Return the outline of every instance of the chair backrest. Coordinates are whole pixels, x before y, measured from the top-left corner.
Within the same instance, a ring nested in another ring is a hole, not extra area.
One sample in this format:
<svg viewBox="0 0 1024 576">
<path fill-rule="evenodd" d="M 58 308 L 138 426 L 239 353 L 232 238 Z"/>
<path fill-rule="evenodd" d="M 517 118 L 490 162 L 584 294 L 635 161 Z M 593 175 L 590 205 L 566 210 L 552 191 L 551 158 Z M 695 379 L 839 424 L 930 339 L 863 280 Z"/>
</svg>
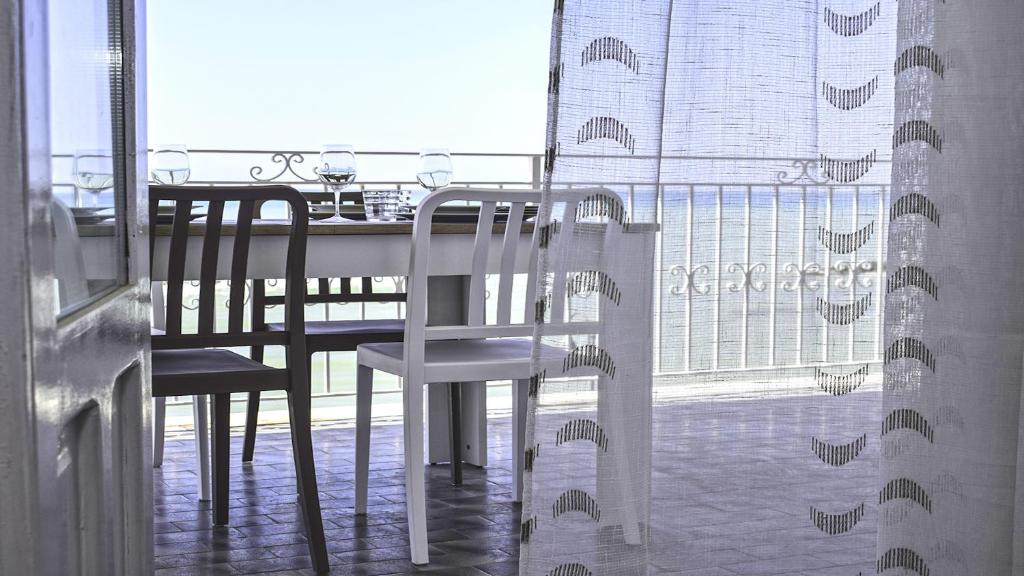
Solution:
<svg viewBox="0 0 1024 576">
<path fill-rule="evenodd" d="M 556 325 L 565 323 L 567 314 L 572 317 L 572 311 L 567 309 L 567 304 L 572 297 L 599 291 L 617 305 L 621 298 L 621 293 L 617 285 L 605 274 L 599 270 L 596 261 L 581 265 L 581 251 L 578 241 L 588 237 L 592 243 L 594 239 L 593 231 L 598 231 L 604 242 L 615 246 L 620 240 L 620 235 L 629 229 L 630 224 L 626 209 L 620 196 L 612 190 L 599 187 L 561 190 L 552 195 L 551 206 L 561 205 L 561 211 L 557 216 L 552 212 L 545 230 L 541 231 L 539 244 L 550 254 L 559 252 L 558 256 L 548 259 L 549 273 L 553 275 L 550 294 L 537 303 L 536 318 L 545 317 L 545 322 Z M 591 252 L 601 252 L 601 246 L 592 244 L 587 249 Z M 586 230 L 592 226 L 597 226 L 596 230 Z"/>
<path fill-rule="evenodd" d="M 512 325 L 510 321 L 512 300 L 512 285 L 523 222 L 523 215 L 526 203 L 540 203 L 542 193 L 537 190 L 513 190 L 470 188 L 445 188 L 429 194 L 417 206 L 413 229 L 413 241 L 407 285 L 406 330 L 405 336 L 407 361 L 415 363 L 417 351 L 421 355 L 425 339 L 442 339 L 479 338 L 528 335 L 532 333 L 532 324 Z M 427 335 L 427 288 L 431 256 L 432 222 L 434 211 L 443 204 L 462 201 L 481 202 L 473 247 L 469 288 L 467 321 L 463 324 L 431 328 Z M 498 292 L 496 296 L 497 308 L 497 325 L 485 325 L 486 274 L 490 263 L 497 206 L 499 202 L 510 204 L 500 252 Z M 531 253 L 528 287 L 533 284 L 536 255 Z M 535 228 L 531 245 L 536 245 L 537 230 Z"/>
<path fill-rule="evenodd" d="M 58 283 L 58 294 L 60 307 L 64 308 L 74 303 L 84 301 L 88 296 L 88 288 L 83 254 L 79 236 L 73 213 L 63 202 L 58 199 L 54 198 L 51 205 L 51 216 L 53 224 L 55 245 L 55 270 Z"/>
<path fill-rule="evenodd" d="M 292 355 L 305 365 L 305 338 L 304 334 L 305 266 L 308 220 L 308 205 L 299 192 L 289 186 L 206 187 L 154 186 L 149 187 L 150 247 L 152 256 L 157 235 L 169 228 L 170 237 L 167 264 L 167 285 L 165 335 L 153 336 L 153 349 L 163 349 L 274 345 L 288 345 L 289 366 L 293 366 Z M 265 332 L 256 327 L 246 330 L 244 326 L 245 290 L 253 223 L 257 203 L 271 200 L 285 201 L 290 206 L 292 215 L 284 273 L 285 283 L 285 332 Z M 202 233 L 197 332 L 182 334 L 183 289 L 191 224 L 191 211 L 196 202 L 208 203 L 205 223 L 196 224 Z M 222 237 L 233 235 L 230 257 L 230 290 L 228 302 L 228 324 L 226 333 L 216 331 L 215 298 L 218 265 Z M 173 212 L 169 226 L 159 223 L 158 208 L 161 203 L 173 205 Z M 238 202 L 236 221 L 225 226 L 223 216 L 227 202 Z"/>
<path fill-rule="evenodd" d="M 580 200 L 567 202 L 564 214 L 567 221 L 557 223 L 560 233 L 552 235 L 549 227 L 533 226 L 529 247 L 526 293 L 523 303 L 525 323 L 512 325 L 513 283 L 522 242 L 525 205 L 542 201 L 542 192 L 538 190 L 483 189 L 479 188 L 445 188 L 429 195 L 417 206 L 407 291 L 406 330 L 406 362 L 411 366 L 422 364 L 424 342 L 429 340 L 489 338 L 533 336 L 538 307 L 536 298 L 538 247 L 551 238 L 571 239 L 573 227 L 579 217 L 585 216 L 580 207 L 586 200 L 602 190 L 579 190 L 562 196 Z M 480 202 L 480 208 L 472 254 L 467 321 L 459 325 L 439 326 L 426 326 L 427 308 L 427 281 L 429 274 L 431 254 L 432 218 L 437 208 L 446 203 L 463 201 Z M 562 304 L 556 309 L 550 306 L 545 315 L 548 333 L 592 333 L 596 328 L 594 321 L 567 322 Z M 554 276 L 551 302 L 564 300 L 568 290 L 572 290 L 568 267 L 571 258 L 558 258 L 558 270 L 548 270 Z M 489 270 L 497 270 L 499 277 L 496 299 L 496 324 L 487 324 L 485 316 L 486 275 Z M 503 228 L 494 223 L 498 203 L 509 205 L 499 252 L 492 251 L 494 234 Z"/>
<path fill-rule="evenodd" d="M 368 277 L 338 278 L 338 291 L 332 291 L 332 278 L 317 278 L 307 284 L 306 304 L 353 303 L 369 303 L 406 302 L 406 292 L 374 292 L 373 279 Z M 252 301 L 252 310 L 253 326 L 260 327 L 265 325 L 265 311 L 266 307 L 284 304 L 284 296 L 276 294 L 266 295 L 266 282 L 262 280 L 253 280 Z M 300 192 L 309 204 L 334 204 L 334 194 L 331 192 Z M 341 192 L 342 203 L 349 201 L 362 205 L 362 193 L 358 192 Z M 255 209 L 255 219 L 262 219 L 262 209 L 266 201 L 257 201 Z"/>
</svg>

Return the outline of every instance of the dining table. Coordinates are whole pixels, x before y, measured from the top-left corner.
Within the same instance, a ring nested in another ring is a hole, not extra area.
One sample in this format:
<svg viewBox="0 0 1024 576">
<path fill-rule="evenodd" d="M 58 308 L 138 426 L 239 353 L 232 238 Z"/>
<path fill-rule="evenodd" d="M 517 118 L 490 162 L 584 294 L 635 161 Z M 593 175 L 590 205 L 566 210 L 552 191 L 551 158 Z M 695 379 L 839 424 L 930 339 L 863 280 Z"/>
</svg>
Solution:
<svg viewBox="0 0 1024 576">
<path fill-rule="evenodd" d="M 335 221 L 313 221 L 308 226 L 306 269 L 306 278 L 401 277 L 408 275 L 412 240 L 413 221 L 370 222 L 357 220 Z M 432 252 L 444 256 L 431 259 L 428 289 L 428 323 L 434 325 L 457 324 L 466 320 L 472 256 L 477 224 L 471 221 L 458 222 L 433 222 L 432 227 Z M 291 228 L 288 220 L 254 220 L 247 274 L 248 279 L 275 279 L 283 277 L 288 234 Z M 487 466 L 486 390 L 484 382 L 463 382 L 461 388 L 462 403 L 461 426 L 463 462 L 477 466 Z M 85 269 L 92 280 L 117 277 L 116 263 L 110 260 L 110 243 L 116 241 L 113 225 L 108 223 L 78 225 Z M 428 462 L 437 463 L 450 461 L 449 428 L 449 386 L 430 386 L 427 392 Z M 205 224 L 200 220 L 190 223 L 185 268 L 185 280 L 199 280 Z M 156 229 L 153 251 L 152 282 L 165 281 L 171 226 L 159 224 Z M 230 260 L 234 229 L 229 220 L 223 227 L 217 270 L 219 279 L 230 280 Z M 517 273 L 527 273 L 533 227 L 530 221 L 522 226 L 515 268 Z M 493 273 L 497 273 L 505 225 L 496 221 L 491 242 Z"/>
<path fill-rule="evenodd" d="M 626 541 L 639 542 L 636 519 L 645 517 L 650 479 L 641 472 L 649 469 L 652 384 L 652 339 L 654 324 L 636 319 L 653 319 L 655 266 L 649 266 L 654 260 L 658 223 L 621 224 L 622 233 L 607 234 L 609 222 L 574 223 L 572 240 L 561 243 L 577 270 L 611 269 L 635 271 L 618 278 L 619 288 L 633 297 L 602 306 L 602 342 L 630 360 L 618 368 L 614 378 L 602 374 L 595 380 L 596 406 L 585 399 L 575 410 L 597 407 L 597 419 L 608 423 L 620 446 L 613 457 L 599 453 L 597 462 L 614 466 L 616 473 L 601 476 L 596 492 L 616 498 L 622 505 L 607 511 L 610 522 L 613 515 L 627 528 Z M 353 220 L 349 221 L 311 221 L 307 229 L 306 278 L 405 276 L 409 273 L 413 221 L 372 222 Z M 428 291 L 428 325 L 462 324 L 466 322 L 469 285 L 477 225 L 475 221 L 449 222 L 432 222 L 432 255 Z M 485 382 L 463 382 L 458 386 L 429 386 L 427 393 L 427 461 L 432 464 L 451 461 L 450 431 L 451 389 L 461 389 L 460 432 L 461 462 L 477 466 L 487 466 L 487 407 Z M 277 279 L 284 276 L 289 220 L 254 220 L 247 273 L 248 279 Z M 119 241 L 113 224 L 79 224 L 79 241 L 89 279 L 117 278 L 118 269 L 109 259 L 111 243 Z M 199 280 L 205 224 L 199 220 L 189 224 L 184 280 Z M 169 248 L 170 226 L 158 223 L 153 241 L 154 281 L 164 281 Z M 523 223 L 513 271 L 523 273 L 529 271 L 534 225 L 529 219 Z M 218 279 L 228 280 L 234 230 L 230 221 L 224 222 L 217 266 Z M 505 225 L 500 221 L 493 224 L 488 273 L 498 273 Z M 606 250 L 608 241 L 617 244 L 615 250 Z"/>
</svg>

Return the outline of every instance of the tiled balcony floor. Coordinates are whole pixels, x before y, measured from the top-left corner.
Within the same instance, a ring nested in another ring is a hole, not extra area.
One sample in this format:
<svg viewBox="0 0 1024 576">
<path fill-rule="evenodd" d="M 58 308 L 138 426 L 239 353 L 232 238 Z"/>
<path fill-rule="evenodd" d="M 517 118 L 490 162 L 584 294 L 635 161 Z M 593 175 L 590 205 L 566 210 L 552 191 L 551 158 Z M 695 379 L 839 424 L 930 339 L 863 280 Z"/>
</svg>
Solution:
<svg viewBox="0 0 1024 576">
<path fill-rule="evenodd" d="M 878 501 L 882 399 L 879 391 L 835 397 L 820 393 L 706 402 L 690 402 L 658 407 L 654 413 L 654 452 L 652 458 L 652 533 L 649 561 L 655 575 L 718 576 L 850 576 L 875 574 L 877 528 L 881 522 Z M 843 445 L 864 435 L 867 443 L 859 455 L 843 465 L 827 465 L 812 450 L 812 439 Z M 812 523 L 810 508 L 829 514 L 843 513 L 864 504 L 861 518 L 845 533 L 827 534 Z M 886 521 L 899 521 L 901 502 L 886 504 Z M 914 442 L 913 436 L 896 434 L 898 440 Z"/>
<path fill-rule="evenodd" d="M 353 514 L 354 428 L 315 425 L 314 436 L 322 512 L 333 574 L 360 576 L 432 572 L 455 576 L 501 576 L 517 574 L 519 505 L 512 503 L 511 484 L 510 419 L 492 417 L 489 429 L 489 457 L 491 465 L 486 469 L 466 466 L 462 487 L 450 486 L 448 465 L 427 466 L 428 525 L 431 565 L 418 569 L 410 563 L 405 520 L 402 425 L 373 426 L 368 516 L 358 519 Z M 241 430 L 232 430 L 231 508 L 228 527 L 211 528 L 210 504 L 198 502 L 191 432 L 166 441 L 164 467 L 154 470 L 156 574 L 271 574 L 278 575 L 313 574 L 297 511 L 290 440 L 286 427 L 265 427 L 258 435 L 253 464 L 240 464 Z"/>
<path fill-rule="evenodd" d="M 874 570 L 874 533 L 878 520 L 876 479 L 879 455 L 877 432 L 880 394 L 867 392 L 842 399 L 800 396 L 662 405 L 655 409 L 651 573 L 690 575 L 851 575 Z M 352 513 L 354 436 L 352 427 L 324 426 L 314 430 L 324 520 L 333 574 L 360 575 L 406 574 L 427 571 L 454 576 L 517 575 L 520 511 L 511 498 L 510 419 L 492 417 L 489 424 L 490 466 L 487 470 L 466 467 L 464 487 L 450 486 L 447 466 L 428 467 L 428 523 L 431 565 L 418 569 L 409 563 L 404 514 L 401 425 L 382 425 L 373 427 L 369 516 L 357 520 Z M 233 436 L 230 526 L 212 529 L 208 504 L 197 502 L 191 434 L 180 434 L 167 442 L 164 467 L 154 471 L 156 512 L 156 574 L 310 574 L 306 545 L 297 521 L 290 444 L 286 428 L 264 429 L 259 436 L 254 464 L 240 465 L 241 435 Z M 823 465 L 810 450 L 811 436 L 834 442 L 865 433 L 869 444 L 858 460 L 840 468 Z M 811 525 L 808 514 L 810 504 L 832 513 L 864 501 L 867 513 L 854 530 L 830 537 Z"/>
</svg>

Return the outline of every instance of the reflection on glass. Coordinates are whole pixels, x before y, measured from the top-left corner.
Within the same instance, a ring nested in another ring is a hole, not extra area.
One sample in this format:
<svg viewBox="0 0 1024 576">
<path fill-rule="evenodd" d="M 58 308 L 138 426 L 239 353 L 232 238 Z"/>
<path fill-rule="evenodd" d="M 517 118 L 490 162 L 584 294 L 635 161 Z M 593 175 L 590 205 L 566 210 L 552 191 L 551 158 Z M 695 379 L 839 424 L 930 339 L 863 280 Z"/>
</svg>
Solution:
<svg viewBox="0 0 1024 576">
<path fill-rule="evenodd" d="M 94 206 L 100 206 L 99 193 L 114 186 L 114 176 L 113 159 L 110 151 L 98 150 L 80 150 L 75 153 L 73 170 L 75 185 L 80 189 L 92 193 L 94 198 Z"/>
<path fill-rule="evenodd" d="M 64 308 L 72 304 L 89 299 L 89 293 L 83 253 L 79 235 L 75 210 L 68 207 L 56 197 L 51 204 L 51 217 L 54 229 L 54 261 L 59 307 Z"/>
<path fill-rule="evenodd" d="M 318 177 L 323 184 L 334 193 L 335 201 L 335 215 L 325 221 L 339 221 L 343 220 L 340 213 L 340 194 L 343 189 L 354 182 L 356 177 L 356 161 L 354 149 L 351 145 L 324 145 L 321 150 L 317 172 Z"/>
<path fill-rule="evenodd" d="M 124 204 L 123 134 L 114 119 L 126 117 L 121 107 L 124 70 L 120 67 L 121 35 L 111 33 L 121 27 L 120 4 L 112 0 L 44 0 L 47 6 L 49 117 L 53 198 L 51 214 L 56 290 L 55 307 L 59 314 L 66 314 L 127 281 L 126 241 L 122 211 Z"/>
<path fill-rule="evenodd" d="M 161 184 L 180 185 L 187 183 L 190 177 L 190 164 L 188 152 L 185 145 L 161 145 L 154 148 L 151 173 L 153 180 Z"/>
<path fill-rule="evenodd" d="M 443 148 L 430 148 L 420 151 L 420 167 L 416 178 L 422 186 L 431 191 L 447 186 L 451 183 L 453 174 L 452 163 L 449 151 Z"/>
</svg>

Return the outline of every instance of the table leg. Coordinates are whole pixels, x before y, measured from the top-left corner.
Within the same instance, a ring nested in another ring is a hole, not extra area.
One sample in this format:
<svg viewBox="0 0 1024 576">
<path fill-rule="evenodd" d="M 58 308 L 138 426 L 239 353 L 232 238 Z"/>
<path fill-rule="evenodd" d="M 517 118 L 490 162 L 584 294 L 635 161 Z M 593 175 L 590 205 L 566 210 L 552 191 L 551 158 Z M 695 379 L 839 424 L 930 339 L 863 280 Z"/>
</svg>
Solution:
<svg viewBox="0 0 1024 576">
<path fill-rule="evenodd" d="M 612 303 L 606 298 L 601 298 L 599 314 L 602 320 L 601 345 L 609 347 L 626 360 L 617 366 L 613 377 L 602 375 L 598 380 L 598 418 L 610 438 L 619 438 L 609 444 L 607 451 L 598 451 L 598 476 L 596 489 L 599 501 L 614 501 L 620 504 L 602 515 L 602 523 L 621 526 L 624 543 L 631 545 L 640 545 L 649 523 L 651 478 L 653 365 L 653 276 L 654 234 L 623 234 L 617 238 L 620 249 L 606 256 L 605 265 L 618 270 L 635 270 L 632 274 L 621 276 L 618 284 L 624 296 L 621 302 Z"/>
<path fill-rule="evenodd" d="M 484 382 L 464 382 L 460 384 L 462 416 L 461 414 L 462 459 L 464 463 L 482 467 L 487 465 L 486 406 L 486 387 Z M 468 276 L 435 276 L 428 279 L 428 325 L 454 324 L 464 322 L 467 313 L 466 298 L 468 294 Z M 427 461 L 433 464 L 450 461 L 449 413 L 451 406 L 451 399 L 448 386 L 430 385 L 427 389 L 428 413 L 427 417 L 428 445 Z"/>
</svg>

